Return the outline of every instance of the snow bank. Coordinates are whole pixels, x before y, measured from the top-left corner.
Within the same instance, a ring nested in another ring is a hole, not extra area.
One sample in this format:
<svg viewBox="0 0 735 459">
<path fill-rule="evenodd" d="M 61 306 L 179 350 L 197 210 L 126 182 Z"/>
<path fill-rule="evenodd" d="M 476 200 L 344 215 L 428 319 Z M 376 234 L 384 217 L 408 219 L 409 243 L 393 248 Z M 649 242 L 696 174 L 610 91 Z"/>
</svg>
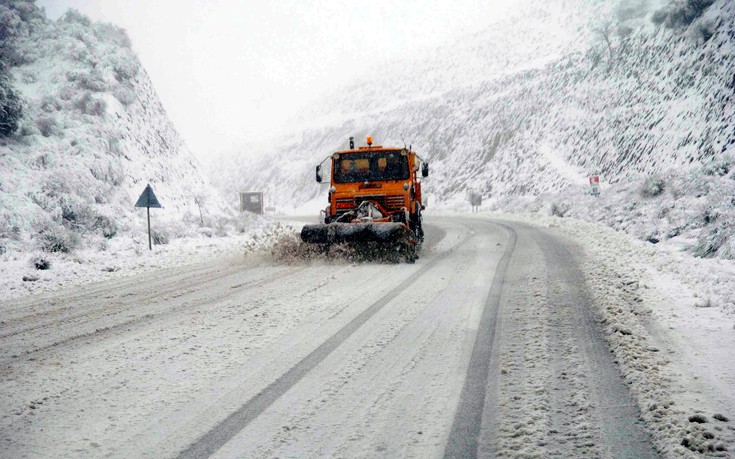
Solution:
<svg viewBox="0 0 735 459">
<path fill-rule="evenodd" d="M 588 261 L 582 266 L 599 319 L 624 379 L 630 387 L 659 450 L 667 457 L 689 457 L 696 453 L 724 456 L 735 447 L 735 427 L 728 419 L 735 418 L 735 363 L 732 358 L 735 348 L 735 309 L 731 306 L 735 287 L 735 262 L 720 260 L 704 260 L 632 239 L 623 233 L 594 224 L 573 219 L 531 214 L 492 214 L 492 217 L 524 222 L 557 230 L 577 243 Z"/>
</svg>

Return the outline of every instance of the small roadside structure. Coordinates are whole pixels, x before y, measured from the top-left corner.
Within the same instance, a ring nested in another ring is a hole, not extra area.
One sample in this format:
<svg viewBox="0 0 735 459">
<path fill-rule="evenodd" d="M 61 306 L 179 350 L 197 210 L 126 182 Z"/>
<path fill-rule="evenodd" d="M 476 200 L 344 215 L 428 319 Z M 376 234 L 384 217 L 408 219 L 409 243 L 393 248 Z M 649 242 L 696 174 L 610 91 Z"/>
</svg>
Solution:
<svg viewBox="0 0 735 459">
<path fill-rule="evenodd" d="M 599 196 L 600 194 L 600 177 L 596 175 L 592 175 L 594 176 L 589 176 L 590 192 L 593 196 Z"/>
<path fill-rule="evenodd" d="M 263 192 L 240 192 L 240 211 L 242 212 L 246 211 L 258 214 L 263 214 L 264 210 L 263 199 Z"/>
</svg>

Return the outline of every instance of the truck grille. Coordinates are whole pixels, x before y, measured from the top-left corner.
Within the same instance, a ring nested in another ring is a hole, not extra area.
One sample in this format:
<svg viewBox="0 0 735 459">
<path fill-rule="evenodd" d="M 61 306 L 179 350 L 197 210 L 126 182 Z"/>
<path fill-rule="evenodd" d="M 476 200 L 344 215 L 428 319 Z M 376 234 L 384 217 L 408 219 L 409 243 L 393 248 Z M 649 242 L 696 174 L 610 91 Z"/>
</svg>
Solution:
<svg viewBox="0 0 735 459">
<path fill-rule="evenodd" d="M 404 197 L 401 195 L 394 195 L 390 196 L 380 195 L 372 195 L 370 196 L 357 196 L 356 199 L 358 205 L 362 202 L 367 200 L 370 201 L 374 201 L 379 204 L 389 212 L 395 212 L 399 210 L 405 206 L 404 201 Z"/>
<path fill-rule="evenodd" d="M 381 195 L 367 195 L 365 196 L 356 196 L 354 200 L 352 198 L 342 199 L 337 199 L 338 206 L 336 212 L 338 216 L 355 209 L 358 206 L 364 201 L 371 201 L 376 202 L 390 213 L 398 211 L 405 206 L 404 201 L 404 196 L 400 195 L 393 195 L 389 196 Z M 343 207 L 344 203 L 349 203 L 354 205 L 355 207 L 350 206 L 350 208 Z"/>
</svg>

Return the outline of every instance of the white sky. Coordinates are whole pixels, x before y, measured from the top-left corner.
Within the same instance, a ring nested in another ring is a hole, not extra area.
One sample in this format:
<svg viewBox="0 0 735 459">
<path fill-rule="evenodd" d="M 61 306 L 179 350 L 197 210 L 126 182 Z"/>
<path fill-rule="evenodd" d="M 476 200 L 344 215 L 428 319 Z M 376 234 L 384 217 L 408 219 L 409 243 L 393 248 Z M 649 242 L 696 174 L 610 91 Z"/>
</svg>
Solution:
<svg viewBox="0 0 735 459">
<path fill-rule="evenodd" d="M 464 33 L 480 30 L 515 2 L 511 0 L 369 0 L 274 0 L 270 1 L 210 0 L 37 0 L 51 19 L 56 19 L 69 8 L 75 8 L 95 20 L 112 22 L 126 29 L 172 120 L 196 156 L 205 163 L 220 153 L 244 151 L 244 145 L 274 136 L 295 111 L 325 92 L 347 82 L 367 66 L 408 55 L 415 51 L 445 42 Z"/>
</svg>

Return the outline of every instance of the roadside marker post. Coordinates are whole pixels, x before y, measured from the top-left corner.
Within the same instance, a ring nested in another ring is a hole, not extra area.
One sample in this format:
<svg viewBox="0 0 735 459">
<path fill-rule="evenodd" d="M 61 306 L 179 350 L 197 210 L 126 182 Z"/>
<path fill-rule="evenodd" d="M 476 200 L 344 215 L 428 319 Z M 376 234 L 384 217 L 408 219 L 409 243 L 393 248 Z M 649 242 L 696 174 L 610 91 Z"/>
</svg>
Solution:
<svg viewBox="0 0 735 459">
<path fill-rule="evenodd" d="M 154 193 L 152 188 L 150 184 L 148 184 L 136 202 L 135 207 L 146 207 L 147 209 L 148 236 L 149 242 L 149 250 L 152 250 L 151 225 L 150 222 L 150 208 L 163 208 Z"/>
<path fill-rule="evenodd" d="M 591 189 L 591 194 L 596 197 L 600 195 L 600 177 L 598 176 L 589 176 L 589 181 Z"/>
</svg>

